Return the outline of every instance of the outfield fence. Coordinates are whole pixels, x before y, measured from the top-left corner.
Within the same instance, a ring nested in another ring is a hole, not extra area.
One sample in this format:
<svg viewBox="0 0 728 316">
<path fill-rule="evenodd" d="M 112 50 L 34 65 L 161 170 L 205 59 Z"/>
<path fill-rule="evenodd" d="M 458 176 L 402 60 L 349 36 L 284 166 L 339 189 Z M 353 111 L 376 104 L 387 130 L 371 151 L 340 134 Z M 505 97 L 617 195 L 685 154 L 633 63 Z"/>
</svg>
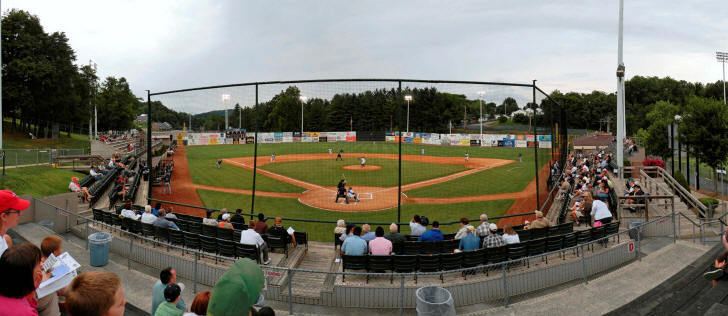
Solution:
<svg viewBox="0 0 728 316">
<path fill-rule="evenodd" d="M 456 307 L 483 303 L 508 305 L 515 298 L 556 286 L 576 282 L 591 283 L 594 277 L 641 258 L 642 248 L 646 243 L 653 243 L 650 247 L 652 251 L 673 243 L 680 237 L 675 229 L 674 215 L 659 217 L 629 229 L 599 239 L 539 255 L 491 264 L 445 271 L 408 273 L 378 273 L 326 271 L 269 266 L 260 266 L 266 277 L 267 286 L 264 295 L 266 299 L 287 303 L 291 314 L 295 311 L 296 305 L 303 304 L 344 308 L 376 308 L 399 309 L 401 313 L 415 307 L 415 292 L 417 288 L 430 285 L 441 286 L 452 292 Z M 112 240 L 111 251 L 127 259 L 128 269 L 137 264 L 157 269 L 173 266 L 180 277 L 192 280 L 192 291 L 197 292 L 198 284 L 212 287 L 235 259 L 187 248 L 135 234 L 50 204 L 39 199 L 33 199 L 33 220 L 57 233 L 73 233 L 83 238 L 96 231 L 112 232 L 116 236 Z M 319 287 L 312 285 L 311 279 L 317 277 L 324 280 Z M 523 264 L 535 265 L 526 269 Z"/>
<path fill-rule="evenodd" d="M 405 221 L 415 206 L 452 212 L 487 207 L 485 195 L 531 190 L 528 202 L 521 196 L 516 207 L 525 211 L 537 209 L 546 201 L 551 182 L 550 168 L 556 161 L 563 167 L 566 156 L 568 135 L 565 110 L 533 82 L 529 83 L 396 79 L 325 79 L 243 83 L 148 93 L 148 115 L 150 123 L 163 114 L 151 112 L 152 102 L 160 102 L 170 108 L 191 114 L 185 124 L 189 132 L 176 135 L 176 141 L 191 144 L 242 144 L 234 149 L 215 154 L 215 149 L 195 149 L 193 154 L 188 153 L 195 183 L 210 186 L 223 186 L 245 192 L 246 211 L 254 213 L 274 209 L 313 208 L 334 211 L 365 211 L 396 210 L 396 222 Z M 361 202 L 338 206 L 340 192 L 336 185 L 341 179 L 358 191 Z M 510 124 L 529 127 L 505 133 L 502 128 L 489 130 L 491 125 L 506 126 Z M 273 203 L 270 198 L 299 192 L 297 199 L 279 199 Z M 222 160 L 238 169 L 212 168 L 215 163 Z M 224 178 L 234 176 L 239 181 L 227 184 Z M 535 187 L 527 186 L 535 178 Z"/>
</svg>

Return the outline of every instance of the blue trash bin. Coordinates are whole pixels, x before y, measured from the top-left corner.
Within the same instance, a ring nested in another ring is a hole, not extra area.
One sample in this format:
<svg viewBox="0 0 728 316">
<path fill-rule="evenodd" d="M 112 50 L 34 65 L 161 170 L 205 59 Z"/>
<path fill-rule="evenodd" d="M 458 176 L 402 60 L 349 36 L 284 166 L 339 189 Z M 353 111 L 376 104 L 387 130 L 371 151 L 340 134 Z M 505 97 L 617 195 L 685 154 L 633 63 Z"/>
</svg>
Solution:
<svg viewBox="0 0 728 316">
<path fill-rule="evenodd" d="M 108 263 L 109 251 L 112 238 L 110 234 L 103 232 L 97 232 L 88 236 L 89 247 L 90 255 L 90 265 L 96 267 L 100 267 L 104 266 Z"/>
</svg>

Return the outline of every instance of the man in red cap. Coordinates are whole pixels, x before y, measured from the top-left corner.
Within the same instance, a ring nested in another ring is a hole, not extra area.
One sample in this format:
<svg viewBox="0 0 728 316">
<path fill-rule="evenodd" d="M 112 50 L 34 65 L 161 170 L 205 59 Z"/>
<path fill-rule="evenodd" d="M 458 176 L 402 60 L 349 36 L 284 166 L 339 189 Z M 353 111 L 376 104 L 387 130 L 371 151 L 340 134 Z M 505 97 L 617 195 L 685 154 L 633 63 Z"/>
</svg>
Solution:
<svg viewBox="0 0 728 316">
<path fill-rule="evenodd" d="M 0 257 L 5 250 L 12 246 L 12 239 L 6 234 L 9 229 L 17 226 L 20 212 L 28 208 L 31 202 L 20 198 L 13 192 L 9 190 L 0 190 L 0 237 Z"/>
</svg>

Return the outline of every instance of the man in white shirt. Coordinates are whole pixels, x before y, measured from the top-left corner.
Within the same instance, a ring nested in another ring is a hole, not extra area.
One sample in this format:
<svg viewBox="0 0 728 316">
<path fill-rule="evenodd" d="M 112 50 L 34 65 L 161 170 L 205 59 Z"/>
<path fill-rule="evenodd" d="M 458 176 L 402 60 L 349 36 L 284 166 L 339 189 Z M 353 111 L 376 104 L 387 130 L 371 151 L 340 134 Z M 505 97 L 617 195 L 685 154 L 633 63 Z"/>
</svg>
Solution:
<svg viewBox="0 0 728 316">
<path fill-rule="evenodd" d="M 143 223 L 149 224 L 153 224 L 156 221 L 157 217 L 151 213 L 151 207 L 150 205 L 146 205 L 144 214 L 142 214 L 141 221 Z"/>
<path fill-rule="evenodd" d="M 97 180 L 99 180 L 102 176 L 102 174 L 96 171 L 95 167 L 92 167 L 89 172 L 90 176 L 91 176 Z"/>
<path fill-rule="evenodd" d="M 409 223 L 411 232 L 410 231 L 410 235 L 417 236 L 419 236 L 423 234 L 426 230 L 426 229 L 421 223 L 421 219 L 419 215 L 414 215 L 413 220 Z"/>
<path fill-rule="evenodd" d="M 600 200 L 594 200 L 592 203 L 591 215 L 594 221 L 599 221 L 603 224 L 609 224 L 612 220 L 612 214 L 609 210 L 608 206 Z"/>
<path fill-rule="evenodd" d="M 262 252 L 264 264 L 269 264 L 271 260 L 270 260 L 268 255 L 269 251 L 268 247 L 261 235 L 257 233 L 254 229 L 255 225 L 255 221 L 250 221 L 249 229 L 241 231 L 241 236 L 240 243 L 248 245 L 257 245 Z"/>
</svg>

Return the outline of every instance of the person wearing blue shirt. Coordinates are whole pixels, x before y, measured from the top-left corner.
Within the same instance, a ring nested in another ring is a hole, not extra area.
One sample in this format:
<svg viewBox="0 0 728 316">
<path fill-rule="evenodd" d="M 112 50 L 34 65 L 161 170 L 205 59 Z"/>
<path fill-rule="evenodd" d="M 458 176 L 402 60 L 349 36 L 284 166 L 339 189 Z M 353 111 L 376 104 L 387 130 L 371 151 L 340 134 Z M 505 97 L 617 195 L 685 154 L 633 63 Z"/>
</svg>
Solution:
<svg viewBox="0 0 728 316">
<path fill-rule="evenodd" d="M 152 208 L 152 214 L 158 217 L 159 215 L 159 211 L 161 208 L 161 203 L 157 202 L 159 203 L 156 203 L 154 208 Z"/>
<path fill-rule="evenodd" d="M 465 237 L 461 238 L 459 244 L 459 249 L 463 251 L 472 251 L 476 250 L 480 248 L 480 238 L 476 236 L 475 232 L 475 228 L 472 226 L 467 226 L 468 231 Z"/>
<path fill-rule="evenodd" d="M 371 226 L 368 224 L 363 224 L 362 227 L 362 233 L 361 238 L 366 241 L 370 241 L 376 238 L 376 237 L 375 233 L 371 231 Z"/>
<path fill-rule="evenodd" d="M 439 222 L 437 221 L 433 221 L 432 225 L 432 229 L 428 230 L 419 237 L 419 241 L 428 241 L 432 242 L 445 240 L 444 239 L 444 237 L 442 233 L 439 228 Z"/>
<path fill-rule="evenodd" d="M 341 247 L 341 250 L 344 255 L 359 256 L 365 255 L 367 252 L 367 242 L 360 237 L 362 231 L 361 227 L 356 226 L 353 230 L 353 234 L 345 239 Z"/>
</svg>

